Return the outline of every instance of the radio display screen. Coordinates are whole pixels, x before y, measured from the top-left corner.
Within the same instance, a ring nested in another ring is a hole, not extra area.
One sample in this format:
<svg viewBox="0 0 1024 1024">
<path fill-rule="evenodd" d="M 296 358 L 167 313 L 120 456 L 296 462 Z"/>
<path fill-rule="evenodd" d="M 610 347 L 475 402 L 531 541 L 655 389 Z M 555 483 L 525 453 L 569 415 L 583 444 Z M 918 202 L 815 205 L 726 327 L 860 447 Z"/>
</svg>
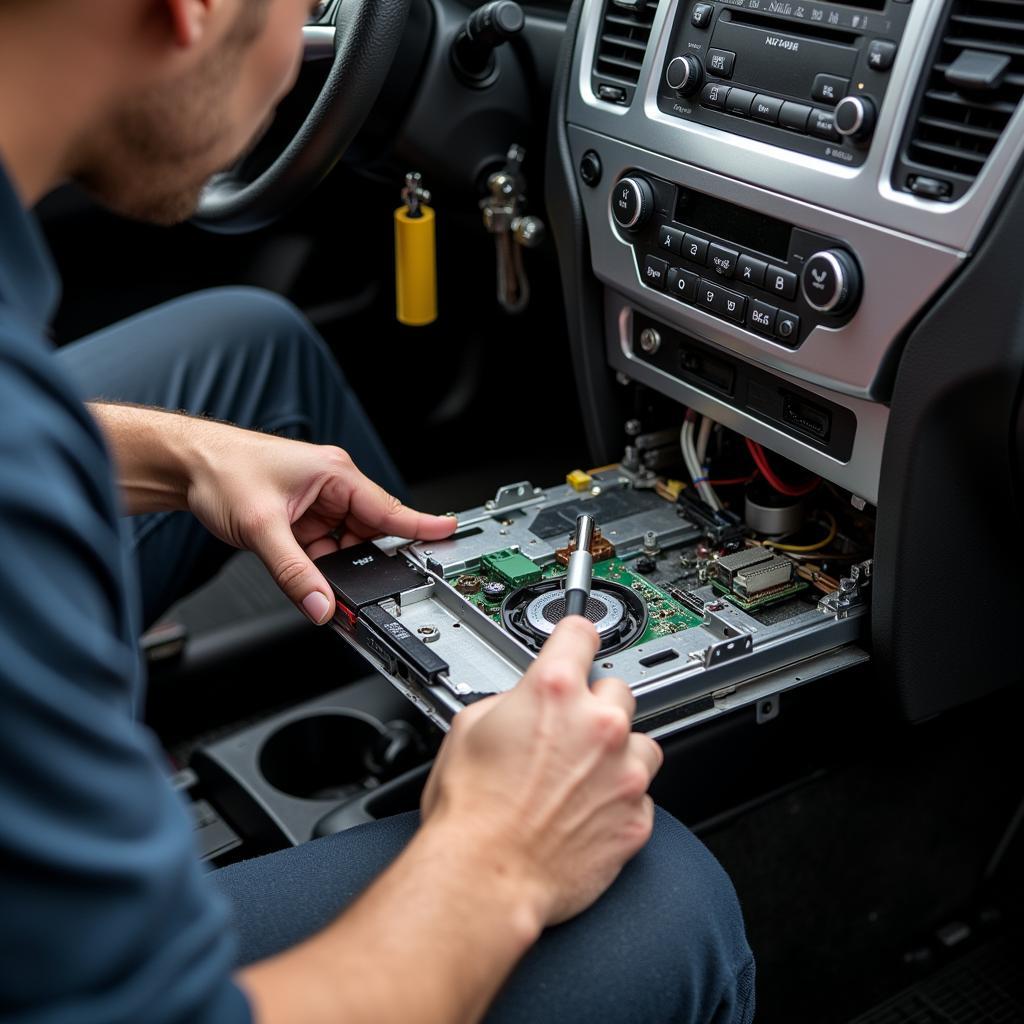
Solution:
<svg viewBox="0 0 1024 1024">
<path fill-rule="evenodd" d="M 678 188 L 675 219 L 682 224 L 720 237 L 743 247 L 753 249 L 783 261 L 789 257 L 791 226 L 779 220 L 734 205 L 706 194 Z"/>
</svg>

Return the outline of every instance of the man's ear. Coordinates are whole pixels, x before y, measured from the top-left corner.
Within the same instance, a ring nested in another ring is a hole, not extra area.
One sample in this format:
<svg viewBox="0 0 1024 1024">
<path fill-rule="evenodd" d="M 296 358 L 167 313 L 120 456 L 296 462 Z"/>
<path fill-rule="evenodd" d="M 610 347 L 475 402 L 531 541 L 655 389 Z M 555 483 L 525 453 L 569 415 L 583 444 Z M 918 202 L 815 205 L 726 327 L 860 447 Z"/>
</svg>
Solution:
<svg viewBox="0 0 1024 1024">
<path fill-rule="evenodd" d="M 176 43 L 183 48 L 190 48 L 198 43 L 207 30 L 212 13 L 219 5 L 219 0 L 162 0 L 169 16 Z"/>
</svg>

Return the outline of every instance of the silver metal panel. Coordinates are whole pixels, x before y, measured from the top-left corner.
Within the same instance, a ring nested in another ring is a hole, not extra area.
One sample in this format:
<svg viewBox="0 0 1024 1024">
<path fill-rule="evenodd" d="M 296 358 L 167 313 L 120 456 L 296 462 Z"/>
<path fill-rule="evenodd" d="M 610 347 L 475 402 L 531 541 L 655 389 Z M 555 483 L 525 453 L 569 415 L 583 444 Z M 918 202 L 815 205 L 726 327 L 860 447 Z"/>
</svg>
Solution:
<svg viewBox="0 0 1024 1024">
<path fill-rule="evenodd" d="M 760 419 L 736 409 L 717 398 L 637 358 L 631 343 L 631 304 L 623 297 L 606 292 L 606 344 L 608 360 L 611 366 L 635 380 L 670 396 L 683 404 L 748 437 L 873 504 L 877 505 L 882 455 L 889 415 L 888 405 L 847 396 L 810 383 L 794 374 L 778 374 L 780 382 L 789 382 L 823 398 L 848 408 L 857 417 L 857 426 L 851 458 L 846 462 L 841 462 Z"/>
<path fill-rule="evenodd" d="M 636 98 L 628 109 L 596 99 L 590 79 L 604 0 L 584 0 L 570 83 L 568 122 L 684 162 L 682 182 L 700 189 L 690 173 L 703 169 L 784 197 L 800 197 L 803 203 L 930 241 L 962 252 L 974 251 L 984 227 L 1024 156 L 1024 104 L 1017 111 L 971 190 L 955 203 L 931 202 L 891 189 L 891 172 L 929 48 L 943 10 L 939 0 L 916 0 L 894 64 L 869 155 L 861 168 L 849 168 L 663 114 L 657 107 L 657 75 L 665 60 L 679 0 L 662 0 L 654 21 Z M 749 206 L 761 202 L 756 193 L 749 193 Z"/>
<path fill-rule="evenodd" d="M 963 256 L 957 252 L 827 210 L 818 209 L 801 200 L 780 196 L 580 128 L 571 127 L 568 135 L 575 162 L 590 148 L 598 151 L 605 169 L 606 187 L 583 189 L 582 198 L 590 236 L 593 270 L 599 279 L 668 323 L 771 369 L 784 371 L 805 381 L 851 396 L 869 398 L 878 394 L 880 369 L 900 335 L 956 271 Z M 626 168 L 636 168 L 797 225 L 844 241 L 859 258 L 864 279 L 864 298 L 854 318 L 840 329 L 816 327 L 797 350 L 791 349 L 643 285 L 630 240 L 619 232 L 610 213 L 609 186 Z"/>
<path fill-rule="evenodd" d="M 776 705 L 769 717 L 778 716 L 778 695 L 788 690 L 869 661 L 868 653 L 852 645 L 810 657 L 804 660 L 764 674 L 720 695 L 716 695 L 711 708 L 645 731 L 654 739 L 660 740 L 723 714 L 772 699 Z"/>
<path fill-rule="evenodd" d="M 660 736 L 697 724 L 711 714 L 742 706 L 747 690 L 762 696 L 819 676 L 825 663 L 840 667 L 865 659 L 864 652 L 850 647 L 861 635 L 868 605 L 855 605 L 847 618 L 838 618 L 810 605 L 782 621 L 763 623 L 717 595 L 709 584 L 695 591 L 706 607 L 702 625 L 663 636 L 598 660 L 590 672 L 591 681 L 611 675 L 623 679 L 636 694 L 639 719 L 658 717 L 653 734 Z M 460 694 L 505 692 L 515 686 L 536 655 L 442 579 L 433 575 L 430 583 L 402 594 L 396 611 L 405 627 L 414 633 L 429 628 L 431 648 L 449 664 L 449 686 L 429 685 L 388 673 L 380 659 L 360 645 L 346 629 L 334 628 L 411 700 L 444 729 L 462 705 Z M 643 516 L 631 516 L 605 524 L 609 532 L 629 520 L 648 520 L 630 525 L 627 532 L 656 526 L 666 537 L 674 533 L 663 513 L 681 522 L 668 503 Z M 479 548 L 478 535 L 449 541 L 443 559 L 452 564 L 465 564 Z M 555 505 L 580 495 L 563 486 L 539 493 L 541 505 Z M 709 712 L 691 716 L 683 707 L 696 698 L 715 700 Z M 642 659 L 665 650 L 673 650 L 677 657 L 657 665 L 643 665 Z M 396 555 L 423 562 L 427 556 L 420 545 L 409 545 Z M 617 471 L 602 475 L 603 486 L 619 487 L 623 478 Z M 836 662 L 822 662 L 822 655 L 836 656 L 840 649 L 847 652 Z M 537 509 L 530 509 L 521 521 L 530 522 Z M 736 648 L 720 658 L 724 644 Z"/>
</svg>

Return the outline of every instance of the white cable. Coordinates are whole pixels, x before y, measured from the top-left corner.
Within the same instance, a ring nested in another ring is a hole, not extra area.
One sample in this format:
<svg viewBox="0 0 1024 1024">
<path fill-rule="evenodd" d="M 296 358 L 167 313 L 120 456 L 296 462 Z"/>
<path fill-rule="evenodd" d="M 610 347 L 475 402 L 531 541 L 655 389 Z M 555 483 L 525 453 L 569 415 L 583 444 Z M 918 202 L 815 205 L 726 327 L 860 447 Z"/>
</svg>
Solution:
<svg viewBox="0 0 1024 1024">
<path fill-rule="evenodd" d="M 709 417 L 703 416 L 701 420 L 701 425 L 696 444 L 696 452 L 699 464 L 703 468 L 706 462 L 706 456 L 713 423 Z"/>
<path fill-rule="evenodd" d="M 712 430 L 715 424 L 710 417 L 704 416 L 701 421 L 701 425 L 696 446 L 697 461 L 701 471 L 701 477 L 708 477 L 707 469 L 706 456 Z M 711 499 L 706 498 L 713 508 L 720 510 L 723 506 L 709 481 L 703 485 Z"/>
<path fill-rule="evenodd" d="M 722 506 L 713 490 L 705 481 L 700 481 L 704 474 L 698 459 L 694 439 L 694 432 L 696 428 L 695 419 L 689 418 L 683 424 L 680 436 L 680 446 L 684 461 L 695 487 L 703 500 L 714 510 L 721 510 Z"/>
</svg>

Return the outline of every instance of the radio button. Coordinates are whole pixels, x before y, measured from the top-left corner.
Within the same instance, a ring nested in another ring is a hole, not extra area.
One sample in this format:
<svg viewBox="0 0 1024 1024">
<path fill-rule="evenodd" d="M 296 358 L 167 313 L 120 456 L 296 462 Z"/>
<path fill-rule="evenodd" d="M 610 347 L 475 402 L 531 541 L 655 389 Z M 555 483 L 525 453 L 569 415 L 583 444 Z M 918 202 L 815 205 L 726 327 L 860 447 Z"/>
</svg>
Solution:
<svg viewBox="0 0 1024 1024">
<path fill-rule="evenodd" d="M 709 73 L 719 77 L 728 78 L 732 77 L 736 54 L 730 51 L 712 48 L 707 51 L 706 66 Z"/>
<path fill-rule="evenodd" d="M 671 60 L 666 70 L 665 79 L 670 88 L 684 95 L 691 95 L 696 92 L 701 82 L 703 69 L 699 60 L 691 55 L 684 55 Z"/>
<path fill-rule="evenodd" d="M 700 279 L 698 274 L 679 268 L 673 267 L 668 270 L 667 282 L 669 294 L 678 299 L 690 302 L 696 301 Z"/>
<path fill-rule="evenodd" d="M 766 290 L 787 299 L 793 299 L 796 294 L 798 280 L 796 275 L 784 269 L 774 265 L 768 265 L 765 286 Z"/>
<path fill-rule="evenodd" d="M 751 116 L 755 119 L 770 124 L 776 124 L 784 101 L 769 96 L 758 94 L 755 98 L 751 110 Z"/>
<path fill-rule="evenodd" d="M 709 242 L 704 239 L 686 232 L 684 236 L 683 246 L 681 255 L 688 259 L 701 264 L 705 263 L 709 246 Z"/>
<path fill-rule="evenodd" d="M 841 314 L 851 309 L 860 297 L 861 277 L 858 267 L 852 256 L 842 249 L 833 249 L 816 252 L 804 264 L 801 280 L 804 297 L 812 308 L 823 313 Z"/>
<path fill-rule="evenodd" d="M 782 340 L 791 344 L 795 344 L 798 340 L 800 327 L 800 317 L 785 310 L 781 310 L 777 318 L 775 330 L 776 336 Z"/>
<path fill-rule="evenodd" d="M 808 123 L 812 110 L 810 106 L 789 101 L 785 101 L 782 105 L 779 117 L 779 123 L 782 127 L 801 132 L 806 132 Z"/>
<path fill-rule="evenodd" d="M 726 101 L 726 110 L 731 113 L 743 116 L 749 116 L 751 107 L 755 97 L 755 93 L 739 88 L 732 88 L 730 91 Z"/>
<path fill-rule="evenodd" d="M 845 95 L 849 87 L 849 79 L 827 74 L 819 74 L 815 77 L 810 96 L 815 100 L 833 106 Z"/>
<path fill-rule="evenodd" d="M 726 105 L 726 100 L 730 91 L 730 87 L 719 83 L 708 83 L 704 88 L 701 95 L 701 103 L 705 106 L 717 109 L 724 109 Z"/>
<path fill-rule="evenodd" d="M 778 309 L 774 306 L 758 300 L 752 302 L 750 316 L 750 326 L 757 331 L 770 335 L 774 333 Z"/>
<path fill-rule="evenodd" d="M 712 310 L 716 310 L 716 305 L 719 301 L 719 294 L 725 290 L 715 283 L 705 279 L 701 279 L 698 286 L 698 295 L 697 300 L 700 305 Z"/>
<path fill-rule="evenodd" d="M 662 250 L 677 254 L 681 253 L 682 249 L 684 234 L 678 230 L 667 226 L 660 227 L 658 236 L 659 246 Z"/>
<path fill-rule="evenodd" d="M 737 323 L 743 324 L 746 318 L 747 298 L 741 294 L 727 289 L 720 289 L 716 311 Z"/>
<path fill-rule="evenodd" d="M 861 141 L 866 140 L 871 136 L 875 124 L 876 114 L 874 104 L 868 97 L 858 96 L 846 96 L 838 105 L 835 112 L 835 128 L 844 137 Z"/>
<path fill-rule="evenodd" d="M 763 287 L 768 264 L 746 255 L 740 255 L 737 264 L 736 277 L 743 282 L 758 287 Z"/>
<path fill-rule="evenodd" d="M 691 15 L 691 22 L 694 27 L 701 28 L 707 27 L 711 22 L 714 10 L 714 6 L 709 3 L 698 3 L 694 5 Z"/>
<path fill-rule="evenodd" d="M 875 71 L 888 71 L 893 65 L 897 48 L 895 43 L 887 40 L 873 40 L 869 46 L 868 51 L 868 67 Z"/>
<path fill-rule="evenodd" d="M 645 257 L 642 272 L 642 278 L 644 285 L 664 291 L 668 267 L 667 262 L 662 259 L 649 255 Z"/>
<path fill-rule="evenodd" d="M 808 130 L 815 136 L 832 141 L 838 141 L 840 137 L 835 126 L 835 119 L 833 111 L 815 108 L 811 113 Z"/>
<path fill-rule="evenodd" d="M 711 244 L 709 250 L 709 264 L 720 274 L 725 277 L 732 277 L 735 271 L 739 255 L 736 251 L 731 250 L 717 244 Z"/>
</svg>

